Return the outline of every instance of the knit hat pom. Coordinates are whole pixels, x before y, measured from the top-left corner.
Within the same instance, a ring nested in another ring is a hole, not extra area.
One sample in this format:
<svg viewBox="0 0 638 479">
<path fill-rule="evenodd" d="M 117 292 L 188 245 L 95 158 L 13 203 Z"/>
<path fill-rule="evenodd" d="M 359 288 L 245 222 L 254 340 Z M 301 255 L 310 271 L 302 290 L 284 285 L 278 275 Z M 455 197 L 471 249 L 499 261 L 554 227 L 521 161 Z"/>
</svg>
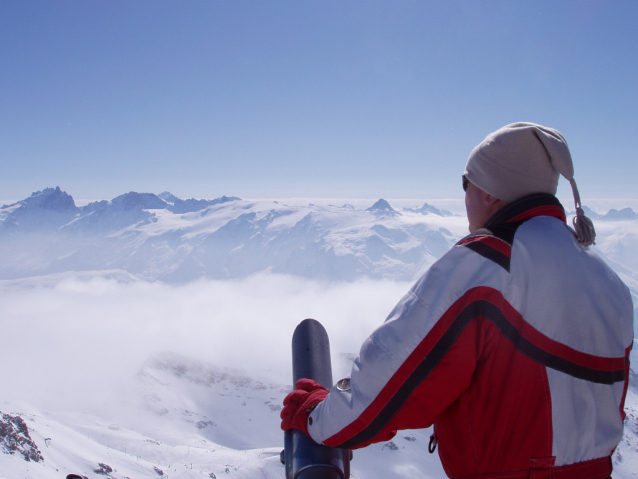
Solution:
<svg viewBox="0 0 638 479">
<path fill-rule="evenodd" d="M 570 178 L 570 183 L 574 198 L 576 210 L 576 215 L 572 221 L 579 243 L 584 246 L 589 246 L 595 244 L 596 233 L 592 220 L 585 215 L 581 206 L 579 193 L 574 178 Z"/>
</svg>

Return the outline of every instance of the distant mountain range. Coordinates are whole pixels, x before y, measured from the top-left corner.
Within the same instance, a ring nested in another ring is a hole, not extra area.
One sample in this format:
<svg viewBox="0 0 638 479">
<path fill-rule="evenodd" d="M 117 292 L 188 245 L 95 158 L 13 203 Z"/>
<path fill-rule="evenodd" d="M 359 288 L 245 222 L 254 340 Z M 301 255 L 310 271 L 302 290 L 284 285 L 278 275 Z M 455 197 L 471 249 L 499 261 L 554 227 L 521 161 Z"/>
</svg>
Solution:
<svg viewBox="0 0 638 479">
<path fill-rule="evenodd" d="M 350 206 L 289 206 L 273 201 L 246 201 L 236 197 L 223 196 L 212 200 L 180 199 L 168 192 L 159 194 L 130 192 L 108 201 L 93 202 L 81 207 L 76 206 L 72 196 L 57 187 L 34 192 L 30 197 L 0 209 L 0 280 L 71 271 L 107 270 L 118 269 L 147 278 L 173 283 L 181 283 L 203 278 L 223 279 L 244 277 L 254 273 L 268 271 L 326 280 L 354 280 L 364 277 L 371 278 L 412 279 L 452 246 L 465 232 L 462 218 L 427 204 L 415 209 L 396 210 L 382 198 L 364 211 Z"/>
<path fill-rule="evenodd" d="M 70 194 L 57 187 L 36 192 L 26 199 L 0 207 L 0 279 L 14 279 L 68 272 L 121 271 L 144 279 L 179 284 L 201 279 L 221 279 L 242 278 L 259 272 L 271 272 L 327 281 L 354 281 L 361 278 L 403 280 L 414 280 L 467 233 L 467 219 L 426 203 L 416 208 L 394 208 L 382 198 L 366 209 L 358 209 L 349 204 L 340 206 L 286 205 L 284 201 L 250 201 L 227 195 L 212 199 L 181 199 L 166 191 L 160 194 L 129 192 L 112 199 L 93 202 L 79 208 Z M 595 248 L 622 277 L 638 301 L 638 215 L 630 207 L 601 214 L 586 208 L 586 214 L 594 219 L 598 235 Z"/>
</svg>

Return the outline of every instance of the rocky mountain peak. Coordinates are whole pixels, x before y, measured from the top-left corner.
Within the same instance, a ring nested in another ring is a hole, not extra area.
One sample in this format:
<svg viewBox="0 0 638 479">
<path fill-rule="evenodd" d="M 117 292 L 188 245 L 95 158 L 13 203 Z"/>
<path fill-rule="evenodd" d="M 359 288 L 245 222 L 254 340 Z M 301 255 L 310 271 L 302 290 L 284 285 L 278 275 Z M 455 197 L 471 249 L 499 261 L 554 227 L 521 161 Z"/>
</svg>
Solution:
<svg viewBox="0 0 638 479">
<path fill-rule="evenodd" d="M 624 208 L 620 210 L 610 209 L 609 212 L 601 217 L 602 220 L 616 221 L 629 220 L 633 220 L 638 218 L 638 214 L 630 208 Z"/>
<path fill-rule="evenodd" d="M 58 186 L 54 188 L 47 188 L 41 191 L 34 192 L 30 197 L 22 201 L 22 205 L 29 208 L 39 208 L 56 211 L 67 211 L 77 209 L 73 197 L 62 190 Z"/>
<path fill-rule="evenodd" d="M 401 215 L 397 211 L 392 208 L 388 202 L 384 199 L 380 199 L 371 206 L 365 210 L 368 211 L 379 213 L 391 214 L 396 215 Z"/>
<path fill-rule="evenodd" d="M 152 193 L 140 193 L 131 191 L 117 197 L 112 200 L 112 204 L 118 208 L 124 210 L 158 209 L 165 209 L 167 206 L 167 202 Z"/>
<path fill-rule="evenodd" d="M 181 199 L 177 197 L 168 191 L 165 191 L 156 196 L 169 203 L 174 203 L 177 201 L 181 201 Z"/>
<path fill-rule="evenodd" d="M 446 210 L 441 210 L 431 205 L 426 202 L 420 208 L 416 209 L 412 209 L 408 208 L 407 211 L 410 211 L 423 214 L 434 214 L 440 216 L 453 216 L 452 213 Z"/>
</svg>

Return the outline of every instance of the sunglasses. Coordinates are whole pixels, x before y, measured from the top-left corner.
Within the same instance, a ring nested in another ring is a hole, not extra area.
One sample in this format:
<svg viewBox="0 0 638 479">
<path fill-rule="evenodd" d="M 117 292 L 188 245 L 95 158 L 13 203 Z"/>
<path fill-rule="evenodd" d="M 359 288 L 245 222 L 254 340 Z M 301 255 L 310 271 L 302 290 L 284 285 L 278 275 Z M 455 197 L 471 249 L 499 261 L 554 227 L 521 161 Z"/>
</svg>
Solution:
<svg viewBox="0 0 638 479">
<path fill-rule="evenodd" d="M 470 183 L 466 175 L 464 175 L 466 174 L 462 175 L 462 183 L 463 191 L 466 192 Z"/>
</svg>

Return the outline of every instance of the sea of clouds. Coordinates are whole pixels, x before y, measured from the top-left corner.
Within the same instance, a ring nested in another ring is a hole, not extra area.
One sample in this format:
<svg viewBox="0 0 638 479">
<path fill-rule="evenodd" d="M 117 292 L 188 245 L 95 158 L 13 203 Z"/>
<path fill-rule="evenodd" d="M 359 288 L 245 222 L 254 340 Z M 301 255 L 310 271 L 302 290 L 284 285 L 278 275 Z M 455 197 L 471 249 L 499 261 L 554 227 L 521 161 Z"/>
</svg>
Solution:
<svg viewBox="0 0 638 479">
<path fill-rule="evenodd" d="M 291 384 L 291 339 L 294 328 L 303 318 L 312 317 L 322 322 L 330 334 L 334 378 L 342 377 L 349 372 L 349 363 L 345 356 L 357 353 L 362 342 L 385 317 L 410 287 L 409 283 L 367 280 L 351 283 L 323 283 L 289 276 L 262 274 L 235 281 L 200 281 L 181 286 L 171 286 L 158 282 L 141 281 L 125 283 L 97 276 L 88 280 L 71 273 L 52 283 L 44 278 L 33 278 L 14 289 L 10 281 L 3 281 L 0 287 L 0 315 L 2 323 L 3 346 L 0 350 L 0 379 L 4 400 L 19 401 L 57 410 L 101 410 L 105 403 L 123 395 L 146 359 L 156 352 L 168 351 L 224 367 L 234 368 L 255 379 L 282 384 Z"/>
</svg>

